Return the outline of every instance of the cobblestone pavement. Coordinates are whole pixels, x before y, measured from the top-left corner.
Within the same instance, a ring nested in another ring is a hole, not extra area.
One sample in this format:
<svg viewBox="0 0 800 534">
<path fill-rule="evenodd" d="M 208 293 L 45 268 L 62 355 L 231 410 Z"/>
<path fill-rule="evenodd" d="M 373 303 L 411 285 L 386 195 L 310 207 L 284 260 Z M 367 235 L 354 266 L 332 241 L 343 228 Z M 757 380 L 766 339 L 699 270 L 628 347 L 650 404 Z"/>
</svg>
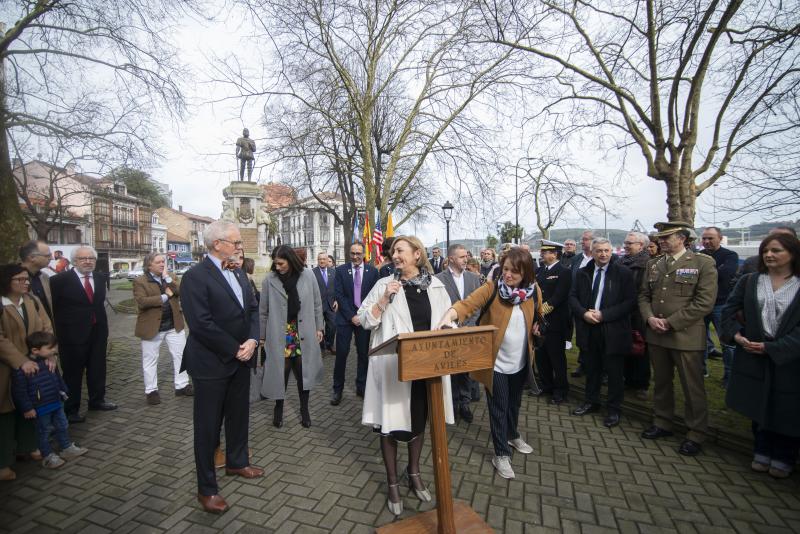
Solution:
<svg viewBox="0 0 800 534">
<path fill-rule="evenodd" d="M 29 463 L 17 464 L 18 480 L 0 484 L 0 532 L 192 532 L 299 532 L 368 532 L 393 520 L 385 506 L 386 487 L 377 435 L 360 425 L 360 406 L 352 388 L 354 364 L 348 370 L 348 386 L 341 406 L 330 406 L 327 386 L 311 393 L 312 428 L 301 428 L 294 380 L 290 381 L 283 429 L 271 427 L 271 403 L 262 402 L 252 406 L 250 440 L 254 464 L 267 468 L 267 477 L 254 481 L 220 475 L 220 490 L 233 508 L 221 517 L 201 512 L 195 499 L 196 484 L 192 447 L 191 399 L 172 396 L 171 361 L 164 351 L 159 365 L 162 404 L 154 407 L 145 405 L 137 340 L 128 336 L 133 329 L 133 316 L 113 317 L 108 399 L 121 404 L 116 412 L 89 412 L 86 423 L 70 428 L 72 437 L 91 452 L 55 471 Z M 631 533 L 800 532 L 800 487 L 797 476 L 780 482 L 749 470 L 749 457 L 711 446 L 697 459 L 677 454 L 678 437 L 651 443 L 638 438 L 645 422 L 624 417 L 621 428 L 605 430 L 599 417 L 572 417 L 567 406 L 553 407 L 527 395 L 523 401 L 520 429 L 535 451 L 512 459 L 517 478 L 509 482 L 496 475 L 492 469 L 487 409 L 482 401 L 473 405 L 475 422 L 448 427 L 454 497 L 468 502 L 497 532 L 514 533 L 554 532 L 583 533 L 618 532 Z M 405 517 L 434 507 L 417 501 L 413 494 L 404 496 Z M 426 444 L 422 472 L 430 488 L 434 487 L 430 451 Z M 325 358 L 329 385 L 334 358 Z"/>
</svg>

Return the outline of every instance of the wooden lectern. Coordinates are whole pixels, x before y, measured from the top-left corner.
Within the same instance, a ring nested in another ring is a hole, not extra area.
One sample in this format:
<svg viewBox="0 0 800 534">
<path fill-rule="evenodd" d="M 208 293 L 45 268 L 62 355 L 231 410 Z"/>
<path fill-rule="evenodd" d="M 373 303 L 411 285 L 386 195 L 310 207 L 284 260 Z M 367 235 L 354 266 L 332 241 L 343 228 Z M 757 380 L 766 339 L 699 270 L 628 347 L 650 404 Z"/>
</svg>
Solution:
<svg viewBox="0 0 800 534">
<path fill-rule="evenodd" d="M 436 498 L 436 510 L 419 514 L 407 519 L 391 523 L 377 529 L 378 534 L 415 534 L 424 533 L 455 534 L 490 533 L 494 531 L 464 502 L 453 503 L 441 376 L 493 368 L 493 341 L 497 328 L 493 326 L 479 326 L 431 331 L 402 333 L 375 347 L 370 352 L 370 357 L 398 353 L 398 376 L 400 381 L 426 379 L 430 418 L 430 427 L 435 476 Z"/>
</svg>

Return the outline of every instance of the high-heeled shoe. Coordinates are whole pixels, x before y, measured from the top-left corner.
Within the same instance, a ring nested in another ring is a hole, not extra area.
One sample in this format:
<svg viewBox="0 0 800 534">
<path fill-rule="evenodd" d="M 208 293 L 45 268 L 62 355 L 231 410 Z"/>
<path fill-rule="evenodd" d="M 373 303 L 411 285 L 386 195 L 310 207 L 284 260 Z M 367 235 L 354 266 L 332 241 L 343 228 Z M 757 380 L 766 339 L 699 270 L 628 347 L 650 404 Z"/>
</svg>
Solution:
<svg viewBox="0 0 800 534">
<path fill-rule="evenodd" d="M 282 404 L 278 404 L 277 401 L 274 408 L 273 421 L 273 426 L 280 429 L 283 425 L 283 408 Z"/>
<path fill-rule="evenodd" d="M 390 500 L 390 494 L 387 498 L 387 508 L 393 515 L 398 516 L 402 514 L 403 510 L 402 498 L 399 502 L 395 503 Z M 399 487 L 399 482 L 394 484 L 390 484 L 388 485 L 390 489 Z"/>
<path fill-rule="evenodd" d="M 418 489 L 413 485 L 412 477 L 416 477 L 421 481 L 419 473 L 410 473 L 408 466 L 405 471 L 403 476 L 407 478 L 408 480 L 409 489 L 413 490 L 418 499 L 423 502 L 432 502 L 432 497 L 428 489 L 424 487 L 422 489 Z"/>
</svg>

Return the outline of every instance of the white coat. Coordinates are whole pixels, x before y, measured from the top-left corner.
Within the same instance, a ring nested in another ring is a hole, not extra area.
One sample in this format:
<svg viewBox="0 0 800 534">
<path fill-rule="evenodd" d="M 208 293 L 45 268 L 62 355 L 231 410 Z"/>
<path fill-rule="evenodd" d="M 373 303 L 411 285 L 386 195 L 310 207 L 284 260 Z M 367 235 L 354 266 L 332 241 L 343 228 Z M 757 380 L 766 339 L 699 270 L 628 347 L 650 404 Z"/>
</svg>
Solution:
<svg viewBox="0 0 800 534">
<path fill-rule="evenodd" d="M 412 381 L 402 382 L 398 380 L 398 357 L 395 353 L 370 357 L 363 405 L 362 424 L 380 427 L 382 433 L 411 430 L 410 398 Z M 384 277 L 378 281 L 363 302 L 358 312 L 363 328 L 372 331 L 370 346 L 374 347 L 398 334 L 413 332 L 413 325 L 404 291 L 400 290 L 379 318 L 373 317 L 371 309 L 384 293 L 387 285 L 394 277 Z M 428 295 L 431 306 L 431 330 L 451 306 L 450 299 L 443 283 L 434 277 L 428 290 Z M 454 424 L 454 417 L 449 376 L 441 376 L 446 423 Z"/>
</svg>

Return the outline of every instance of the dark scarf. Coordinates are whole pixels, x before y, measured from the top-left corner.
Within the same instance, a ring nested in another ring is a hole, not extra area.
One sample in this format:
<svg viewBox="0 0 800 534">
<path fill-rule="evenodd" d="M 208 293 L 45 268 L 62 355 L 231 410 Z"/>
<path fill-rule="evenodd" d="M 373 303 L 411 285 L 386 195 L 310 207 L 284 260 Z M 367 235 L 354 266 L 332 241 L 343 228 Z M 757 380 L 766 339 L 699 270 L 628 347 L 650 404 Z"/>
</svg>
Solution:
<svg viewBox="0 0 800 534">
<path fill-rule="evenodd" d="M 620 263 L 625 266 L 631 269 L 645 269 L 647 262 L 651 259 L 648 252 L 646 248 L 645 248 L 638 253 L 631 255 L 626 255 L 620 258 Z"/>
<path fill-rule="evenodd" d="M 432 279 L 431 275 L 424 267 L 420 267 L 418 275 L 410 279 L 406 280 L 401 279 L 400 281 L 403 286 L 415 286 L 423 290 L 427 290 L 431 283 Z"/>
<path fill-rule="evenodd" d="M 276 272 L 277 275 L 282 284 L 287 296 L 288 303 L 287 314 L 287 323 L 297 319 L 301 304 L 300 301 L 297 289 L 297 285 L 299 278 L 299 273 L 289 272 L 282 274 Z"/>
</svg>

